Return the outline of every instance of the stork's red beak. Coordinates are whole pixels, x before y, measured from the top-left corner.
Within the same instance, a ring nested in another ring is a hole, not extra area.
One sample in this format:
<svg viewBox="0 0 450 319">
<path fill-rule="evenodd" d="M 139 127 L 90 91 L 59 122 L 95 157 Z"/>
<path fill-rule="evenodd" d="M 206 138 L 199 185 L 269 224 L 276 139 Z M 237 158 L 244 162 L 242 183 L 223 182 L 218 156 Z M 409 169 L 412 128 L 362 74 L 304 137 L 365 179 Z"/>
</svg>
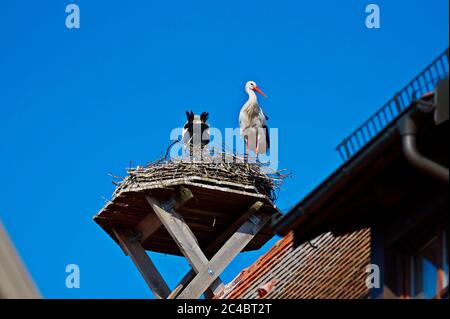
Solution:
<svg viewBox="0 0 450 319">
<path fill-rule="evenodd" d="M 258 87 L 254 87 L 254 88 L 253 90 L 257 92 L 263 96 L 266 97 L 268 96 Z"/>
</svg>

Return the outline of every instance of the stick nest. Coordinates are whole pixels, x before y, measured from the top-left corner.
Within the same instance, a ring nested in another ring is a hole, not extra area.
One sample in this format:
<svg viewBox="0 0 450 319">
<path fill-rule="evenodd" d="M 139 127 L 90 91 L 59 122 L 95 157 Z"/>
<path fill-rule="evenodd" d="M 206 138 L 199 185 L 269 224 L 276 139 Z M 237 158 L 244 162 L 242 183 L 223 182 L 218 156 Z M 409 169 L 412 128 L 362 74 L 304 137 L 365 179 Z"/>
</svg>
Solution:
<svg viewBox="0 0 450 319">
<path fill-rule="evenodd" d="M 114 193 L 113 198 L 118 194 L 137 185 L 148 184 L 156 184 L 167 185 L 168 182 L 175 180 L 194 180 L 198 183 L 204 183 L 209 185 L 222 186 L 241 191 L 254 192 L 265 195 L 273 201 L 276 201 L 278 191 L 284 179 L 290 175 L 290 174 L 280 170 L 272 170 L 267 165 L 228 153 L 222 152 L 214 154 L 216 155 L 207 154 L 203 151 L 201 156 L 193 156 L 188 158 L 178 159 L 167 159 L 167 152 L 165 157 L 154 162 L 149 163 L 143 167 L 130 168 L 126 177 L 119 182 L 113 182 L 117 187 Z"/>
</svg>

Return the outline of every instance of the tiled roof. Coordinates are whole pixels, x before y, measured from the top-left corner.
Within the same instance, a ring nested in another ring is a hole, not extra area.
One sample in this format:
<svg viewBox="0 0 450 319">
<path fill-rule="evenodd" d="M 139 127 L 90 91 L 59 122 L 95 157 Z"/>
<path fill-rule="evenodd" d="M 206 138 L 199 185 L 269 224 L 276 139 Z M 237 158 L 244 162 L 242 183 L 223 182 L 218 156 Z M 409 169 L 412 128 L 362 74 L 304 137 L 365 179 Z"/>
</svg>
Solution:
<svg viewBox="0 0 450 319">
<path fill-rule="evenodd" d="M 365 283 L 367 275 L 365 271 L 366 267 L 370 262 L 370 229 L 363 229 L 341 236 L 335 236 L 330 233 L 323 234 L 312 241 L 315 248 L 308 242 L 294 248 L 294 237 L 292 233 L 278 241 L 272 248 L 252 265 L 243 271 L 231 282 L 227 285 L 219 298 L 226 299 L 268 298 L 275 299 L 346 299 L 367 298 L 369 291 Z"/>
</svg>

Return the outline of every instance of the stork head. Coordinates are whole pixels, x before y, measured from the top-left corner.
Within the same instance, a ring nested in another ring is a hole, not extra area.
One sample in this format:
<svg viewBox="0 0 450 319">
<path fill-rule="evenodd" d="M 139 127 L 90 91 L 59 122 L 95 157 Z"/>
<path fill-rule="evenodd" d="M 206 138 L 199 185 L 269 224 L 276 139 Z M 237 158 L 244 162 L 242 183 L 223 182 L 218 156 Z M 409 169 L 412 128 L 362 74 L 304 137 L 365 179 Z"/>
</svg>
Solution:
<svg viewBox="0 0 450 319">
<path fill-rule="evenodd" d="M 246 91 L 252 90 L 251 91 L 257 92 L 262 95 L 262 96 L 267 97 L 267 96 L 257 85 L 254 81 L 248 81 L 245 87 Z"/>
</svg>

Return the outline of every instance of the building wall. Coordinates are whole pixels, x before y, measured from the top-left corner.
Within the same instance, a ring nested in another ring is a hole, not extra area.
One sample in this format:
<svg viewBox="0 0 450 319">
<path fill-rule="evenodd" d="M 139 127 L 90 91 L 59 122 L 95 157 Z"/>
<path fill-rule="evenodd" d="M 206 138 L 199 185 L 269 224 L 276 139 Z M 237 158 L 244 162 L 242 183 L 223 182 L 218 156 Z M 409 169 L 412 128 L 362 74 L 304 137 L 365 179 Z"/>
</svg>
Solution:
<svg viewBox="0 0 450 319">
<path fill-rule="evenodd" d="M 15 249 L 0 220 L 0 299 L 32 299 L 41 298 L 39 293 Z"/>
</svg>

